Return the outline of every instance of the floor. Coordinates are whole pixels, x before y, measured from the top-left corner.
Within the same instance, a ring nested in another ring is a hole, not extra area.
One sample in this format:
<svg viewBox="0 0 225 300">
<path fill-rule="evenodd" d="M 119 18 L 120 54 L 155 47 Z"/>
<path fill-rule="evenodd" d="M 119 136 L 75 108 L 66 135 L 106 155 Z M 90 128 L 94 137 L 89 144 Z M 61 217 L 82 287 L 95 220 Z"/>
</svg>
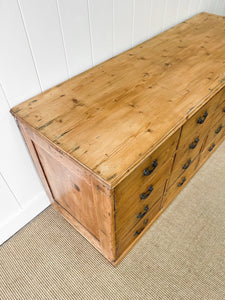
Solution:
<svg viewBox="0 0 225 300">
<path fill-rule="evenodd" d="M 47 209 L 0 247 L 0 299 L 134 299 L 201 299 L 220 300 L 225 299 L 225 141 L 200 170 L 191 181 L 130 252 L 116 269 L 100 254 L 57 213 L 51 207 Z"/>
</svg>

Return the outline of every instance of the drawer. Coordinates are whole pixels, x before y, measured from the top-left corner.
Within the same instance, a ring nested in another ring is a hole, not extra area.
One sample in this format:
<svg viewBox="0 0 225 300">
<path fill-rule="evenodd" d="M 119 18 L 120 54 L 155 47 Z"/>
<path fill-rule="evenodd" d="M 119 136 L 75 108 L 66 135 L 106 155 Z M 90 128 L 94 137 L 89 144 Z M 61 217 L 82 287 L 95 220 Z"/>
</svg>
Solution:
<svg viewBox="0 0 225 300">
<path fill-rule="evenodd" d="M 178 150 L 189 147 L 189 145 L 194 137 L 201 136 L 203 139 L 210 127 L 211 122 L 212 122 L 217 105 L 217 100 L 218 100 L 216 96 L 215 96 L 207 103 L 196 113 L 183 125 L 180 139 L 179 144 Z"/>
<path fill-rule="evenodd" d="M 127 248 L 130 245 L 139 237 L 144 233 L 151 223 L 152 223 L 159 212 L 161 207 L 161 200 L 159 200 L 143 218 L 139 223 L 128 232 L 127 231 L 122 233 L 118 232 L 116 232 L 117 250 L 117 255 L 120 256 Z"/>
<path fill-rule="evenodd" d="M 129 199 L 125 203 L 116 213 L 116 230 L 119 234 L 123 234 L 131 230 L 151 209 L 158 200 L 161 199 L 164 191 L 166 181 L 169 175 L 170 170 L 172 165 L 172 159 L 164 165 L 157 174 L 157 176 L 154 176 L 148 185 L 141 186 L 139 190 Z"/>
<path fill-rule="evenodd" d="M 208 147 L 205 147 L 203 152 L 200 154 L 199 165 L 202 166 L 205 162 L 215 150 L 217 148 L 217 144 L 213 141 L 211 143 L 206 146 Z"/>
<path fill-rule="evenodd" d="M 176 161 L 179 161 L 181 160 L 184 154 L 193 158 L 194 157 L 198 155 L 201 149 L 207 135 L 208 131 L 205 131 L 201 132 L 195 132 L 189 137 L 187 137 L 186 142 L 184 147 L 178 149 L 176 157 Z M 178 162 L 175 162 L 175 163 L 176 164 Z"/>
<path fill-rule="evenodd" d="M 178 194 L 188 182 L 190 180 L 197 170 L 198 165 L 199 161 L 199 154 L 191 164 L 189 168 L 179 177 L 178 177 L 173 185 L 169 187 L 169 188 L 163 198 L 163 207 L 168 205 Z"/>
<path fill-rule="evenodd" d="M 218 144 L 218 143 L 223 137 L 225 133 L 225 116 L 224 116 L 219 120 L 218 120 L 214 126 L 213 126 L 209 132 L 204 146 L 203 151 L 209 149 L 209 150 L 211 149 L 210 146 L 213 147 L 213 144 Z"/>
<path fill-rule="evenodd" d="M 156 176 L 160 169 L 172 156 L 176 149 L 178 141 L 180 129 L 177 132 L 170 137 L 156 150 L 140 165 L 127 177 L 117 186 L 115 191 L 116 203 L 116 209 L 118 209 L 132 197 L 136 193 L 140 186 L 145 188 L 151 183 L 152 179 Z"/>
<path fill-rule="evenodd" d="M 184 172 L 190 168 L 197 155 L 199 154 L 199 150 L 196 154 L 196 151 L 192 152 L 189 149 L 184 152 L 183 153 L 182 149 L 176 153 L 175 158 L 174 164 L 172 170 L 167 187 L 169 187 L 174 183 L 177 178 L 181 176 Z"/>
<path fill-rule="evenodd" d="M 223 135 L 220 136 L 220 138 L 218 137 L 213 140 L 209 143 L 208 142 L 206 146 L 205 144 L 204 151 L 201 153 L 200 158 L 199 164 L 202 165 L 205 163 L 205 162 L 210 156 L 217 148 L 225 138 L 225 130 L 223 134 Z"/>
<path fill-rule="evenodd" d="M 214 125 L 215 121 L 216 121 L 223 117 L 224 115 L 225 117 L 225 99 L 223 102 L 219 104 L 214 114 L 215 115 L 213 123 Z"/>
<path fill-rule="evenodd" d="M 225 88 L 223 88 L 220 92 L 219 91 L 215 97 L 217 97 L 217 102 L 214 114 L 217 119 L 220 119 L 225 113 Z"/>
</svg>

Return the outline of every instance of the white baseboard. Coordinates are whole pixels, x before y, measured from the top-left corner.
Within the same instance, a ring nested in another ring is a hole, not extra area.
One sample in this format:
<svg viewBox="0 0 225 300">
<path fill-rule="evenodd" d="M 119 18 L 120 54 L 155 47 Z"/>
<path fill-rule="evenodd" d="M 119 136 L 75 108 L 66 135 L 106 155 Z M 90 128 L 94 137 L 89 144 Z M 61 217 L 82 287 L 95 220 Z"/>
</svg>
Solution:
<svg viewBox="0 0 225 300">
<path fill-rule="evenodd" d="M 45 192 L 42 192 L 36 196 L 24 207 L 16 214 L 12 216 L 8 219 L 2 224 L 0 222 L 0 245 L 10 238 L 12 236 L 41 212 L 50 205 L 50 202 Z"/>
</svg>

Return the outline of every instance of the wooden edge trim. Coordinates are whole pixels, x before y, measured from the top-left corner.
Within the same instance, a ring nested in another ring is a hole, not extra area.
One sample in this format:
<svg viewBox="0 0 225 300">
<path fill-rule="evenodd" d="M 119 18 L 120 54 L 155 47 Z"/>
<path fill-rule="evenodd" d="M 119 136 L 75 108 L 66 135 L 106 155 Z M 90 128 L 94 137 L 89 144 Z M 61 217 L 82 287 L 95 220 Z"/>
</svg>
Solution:
<svg viewBox="0 0 225 300">
<path fill-rule="evenodd" d="M 96 178 L 97 177 L 91 176 L 92 185 L 93 199 L 95 204 L 99 233 L 101 247 L 101 251 L 106 258 L 111 262 L 116 259 L 115 242 L 114 218 L 114 190 L 108 190 L 106 186 L 102 185 Z"/>
<path fill-rule="evenodd" d="M 18 126 L 21 132 L 26 144 L 37 171 L 39 175 L 44 188 L 52 204 L 54 202 L 54 198 L 51 190 L 46 177 L 43 169 L 40 162 L 38 155 L 31 138 L 24 125 L 20 122 L 18 122 Z"/>
</svg>

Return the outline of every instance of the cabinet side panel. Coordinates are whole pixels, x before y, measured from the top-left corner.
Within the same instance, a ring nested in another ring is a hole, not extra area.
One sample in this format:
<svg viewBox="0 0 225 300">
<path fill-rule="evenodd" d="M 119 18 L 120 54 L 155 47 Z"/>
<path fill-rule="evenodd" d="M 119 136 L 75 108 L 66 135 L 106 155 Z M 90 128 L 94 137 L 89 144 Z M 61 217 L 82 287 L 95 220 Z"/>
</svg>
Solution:
<svg viewBox="0 0 225 300">
<path fill-rule="evenodd" d="M 18 124 L 27 146 L 36 168 L 41 179 L 42 183 L 51 202 L 54 208 L 61 213 L 64 218 L 80 233 L 97 249 L 101 252 L 101 248 L 99 240 L 98 219 L 96 215 L 96 211 L 93 204 L 93 223 L 90 227 L 94 227 L 90 230 L 87 228 L 73 216 L 71 214 L 64 206 L 55 199 L 55 195 L 56 191 L 50 186 L 48 175 L 46 171 L 47 169 L 43 167 L 43 163 L 41 160 L 40 153 L 36 152 L 42 149 L 46 152 L 48 157 L 53 157 L 57 165 L 62 165 L 72 174 L 77 173 L 78 178 L 82 177 L 85 178 L 84 183 L 89 177 L 89 195 L 92 194 L 92 187 L 89 173 L 84 169 L 75 162 L 67 157 L 66 157 L 55 149 L 31 130 L 31 129 L 22 122 L 18 120 Z M 74 190 L 78 192 L 79 186 L 75 182 Z M 79 209 L 75 211 L 79 214 Z M 86 212 L 90 211 L 87 207 Z M 64 180 L 62 176 L 62 181 Z M 91 195 L 92 202 L 93 199 Z"/>
<path fill-rule="evenodd" d="M 99 240 L 98 226 L 96 212 L 93 199 L 91 181 L 90 174 L 86 172 L 85 176 L 80 172 L 79 167 L 73 167 L 73 170 L 71 170 L 62 163 L 58 161 L 55 157 L 51 155 L 44 149 L 39 145 L 35 144 L 36 151 L 37 153 L 51 190 L 55 201 L 59 204 L 68 212 L 92 234 Z M 66 160 L 66 157 L 63 159 Z"/>
</svg>

